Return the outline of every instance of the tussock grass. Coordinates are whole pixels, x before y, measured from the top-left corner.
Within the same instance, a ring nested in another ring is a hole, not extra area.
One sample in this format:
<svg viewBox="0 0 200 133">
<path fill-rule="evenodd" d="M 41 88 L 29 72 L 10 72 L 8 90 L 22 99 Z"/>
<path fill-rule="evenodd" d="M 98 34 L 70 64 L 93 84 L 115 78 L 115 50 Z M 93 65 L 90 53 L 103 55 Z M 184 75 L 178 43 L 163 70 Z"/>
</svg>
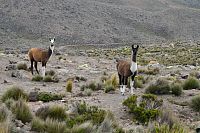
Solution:
<svg viewBox="0 0 200 133">
<path fill-rule="evenodd" d="M 46 120 L 48 118 L 57 120 L 62 121 L 66 119 L 67 117 L 66 110 L 63 106 L 57 105 L 52 105 L 50 106 L 46 106 L 39 108 L 36 112 L 36 116 L 44 120 Z"/>
<path fill-rule="evenodd" d="M 183 84 L 183 88 L 184 90 L 195 89 L 200 89 L 200 83 L 198 79 L 194 77 L 189 77 L 189 78 L 185 80 Z"/>
<path fill-rule="evenodd" d="M 27 70 L 27 64 L 25 63 L 19 63 L 21 64 L 17 64 L 17 69 L 20 70 Z"/>
<path fill-rule="evenodd" d="M 180 96 L 182 93 L 183 88 L 181 84 L 179 83 L 173 83 L 171 86 L 172 94 L 174 94 L 176 96 Z"/>
<path fill-rule="evenodd" d="M 32 82 L 33 81 L 39 82 L 43 80 L 43 77 L 40 75 L 36 75 L 32 78 Z"/>
<path fill-rule="evenodd" d="M 47 92 L 39 92 L 38 97 L 37 95 L 37 100 L 40 101 L 47 102 L 55 100 L 62 100 L 63 96 L 58 94 L 54 94 Z"/>
<path fill-rule="evenodd" d="M 37 117 L 34 117 L 31 123 L 31 130 L 34 131 L 41 132 L 45 132 L 45 122 L 41 119 Z"/>
<path fill-rule="evenodd" d="M 55 71 L 53 70 L 48 70 L 50 71 L 46 71 L 45 74 L 45 75 L 54 76 L 55 75 Z"/>
<path fill-rule="evenodd" d="M 190 104 L 189 104 L 192 109 L 196 111 L 200 112 L 200 95 L 196 95 L 198 96 L 193 97 L 190 102 Z"/>
<path fill-rule="evenodd" d="M 14 115 L 15 115 L 16 119 L 20 120 L 24 123 L 29 122 L 32 120 L 32 113 L 29 108 L 27 104 L 23 99 L 19 99 L 18 101 L 14 102 L 11 106 L 11 110 Z"/>
<path fill-rule="evenodd" d="M 25 93 L 22 88 L 21 88 L 17 86 L 13 86 L 9 88 L 8 89 L 2 96 L 1 100 L 4 102 L 9 99 L 12 99 L 17 100 L 21 98 L 25 100 L 28 100 L 28 94 Z"/>
<path fill-rule="evenodd" d="M 53 82 L 54 80 L 53 81 L 52 76 L 48 75 L 46 75 L 43 79 L 44 82 Z"/>
<path fill-rule="evenodd" d="M 72 92 L 73 85 L 73 81 L 72 80 L 68 80 L 66 84 L 66 91 L 68 92 Z"/>
</svg>

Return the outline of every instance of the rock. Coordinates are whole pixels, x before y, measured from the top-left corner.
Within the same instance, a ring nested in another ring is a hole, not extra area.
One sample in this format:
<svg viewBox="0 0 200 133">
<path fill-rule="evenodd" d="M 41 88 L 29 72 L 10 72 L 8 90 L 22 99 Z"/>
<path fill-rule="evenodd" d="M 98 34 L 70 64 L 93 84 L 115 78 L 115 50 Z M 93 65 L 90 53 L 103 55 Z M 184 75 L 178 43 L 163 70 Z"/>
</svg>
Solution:
<svg viewBox="0 0 200 133">
<path fill-rule="evenodd" d="M 7 66 L 6 67 L 5 71 L 14 70 L 18 69 L 17 68 L 16 65 L 12 64 L 11 64 Z"/>
<path fill-rule="evenodd" d="M 24 125 L 21 120 L 15 120 L 16 126 L 21 128 L 21 127 L 25 126 Z"/>
<path fill-rule="evenodd" d="M 38 92 L 34 91 L 36 92 L 30 92 L 29 95 L 29 100 L 30 102 L 34 102 L 37 101 Z"/>
<path fill-rule="evenodd" d="M 187 74 L 181 74 L 181 77 L 182 79 L 186 79 L 190 76 Z"/>
<path fill-rule="evenodd" d="M 5 79 L 3 83 L 8 83 L 7 79 L 6 81 Z"/>
<path fill-rule="evenodd" d="M 21 80 L 22 76 L 19 71 L 14 71 L 11 73 L 11 77 L 20 78 Z"/>
</svg>

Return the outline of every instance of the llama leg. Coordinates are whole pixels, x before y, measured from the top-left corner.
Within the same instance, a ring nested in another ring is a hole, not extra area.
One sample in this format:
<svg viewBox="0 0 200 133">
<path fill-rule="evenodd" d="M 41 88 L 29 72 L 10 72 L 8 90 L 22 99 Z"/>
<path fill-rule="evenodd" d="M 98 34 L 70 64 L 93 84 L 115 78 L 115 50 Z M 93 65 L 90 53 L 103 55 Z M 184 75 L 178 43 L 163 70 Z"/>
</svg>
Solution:
<svg viewBox="0 0 200 133">
<path fill-rule="evenodd" d="M 33 76 L 33 60 L 31 60 L 31 72 Z"/>
<path fill-rule="evenodd" d="M 118 73 L 119 81 L 120 91 L 122 94 L 122 76 Z"/>
<path fill-rule="evenodd" d="M 131 94 L 133 94 L 134 86 L 134 79 L 136 75 L 136 71 L 131 77 L 130 85 L 131 89 Z"/>
<path fill-rule="evenodd" d="M 42 75 L 44 78 L 45 74 L 45 68 L 46 64 L 42 62 Z"/>
<path fill-rule="evenodd" d="M 127 86 L 128 81 L 128 77 L 124 77 L 124 84 L 123 88 L 123 92 L 124 94 Z"/>
<path fill-rule="evenodd" d="M 39 73 L 39 72 L 37 68 L 37 64 L 36 60 L 34 65 L 37 73 L 38 75 Z"/>
</svg>

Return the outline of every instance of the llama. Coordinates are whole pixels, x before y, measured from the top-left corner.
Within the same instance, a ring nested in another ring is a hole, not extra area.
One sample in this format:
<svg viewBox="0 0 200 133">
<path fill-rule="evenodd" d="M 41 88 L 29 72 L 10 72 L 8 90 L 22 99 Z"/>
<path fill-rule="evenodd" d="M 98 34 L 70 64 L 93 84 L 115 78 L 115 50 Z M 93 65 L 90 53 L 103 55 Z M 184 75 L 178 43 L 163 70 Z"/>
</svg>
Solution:
<svg viewBox="0 0 200 133">
<path fill-rule="evenodd" d="M 128 82 L 128 78 L 131 77 L 130 84 L 131 90 L 131 94 L 133 94 L 134 84 L 134 79 L 137 73 L 137 64 L 136 59 L 137 53 L 139 46 L 140 45 L 132 45 L 132 52 L 131 59 L 131 63 L 128 62 L 123 60 L 117 60 L 117 69 L 119 78 L 120 90 L 122 94 L 123 95 L 124 95 L 126 87 Z"/>
<path fill-rule="evenodd" d="M 42 64 L 42 74 L 43 78 L 45 76 L 45 72 L 46 64 L 53 53 L 54 47 L 53 42 L 54 44 L 55 38 L 50 38 L 51 45 L 50 45 L 48 50 L 44 50 L 39 48 L 32 48 L 28 51 L 28 55 L 31 62 L 31 72 L 33 76 L 33 63 L 34 61 L 34 65 L 37 73 L 39 74 L 39 72 L 37 68 L 37 62 L 41 62 Z"/>
</svg>

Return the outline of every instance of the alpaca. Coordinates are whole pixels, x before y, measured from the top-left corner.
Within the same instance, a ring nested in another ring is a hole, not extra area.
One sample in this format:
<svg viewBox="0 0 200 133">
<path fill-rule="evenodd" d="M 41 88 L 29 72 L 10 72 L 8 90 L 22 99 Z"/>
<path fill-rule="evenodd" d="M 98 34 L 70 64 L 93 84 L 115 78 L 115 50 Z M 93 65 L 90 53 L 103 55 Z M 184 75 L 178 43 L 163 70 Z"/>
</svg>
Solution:
<svg viewBox="0 0 200 133">
<path fill-rule="evenodd" d="M 37 73 L 39 74 L 39 72 L 37 68 L 37 62 L 41 62 L 42 64 L 42 74 L 43 78 L 45 76 L 45 72 L 46 64 L 53 53 L 54 47 L 53 42 L 54 44 L 55 38 L 50 38 L 51 45 L 50 45 L 48 50 L 43 50 L 39 48 L 32 48 L 28 51 L 28 55 L 31 62 L 31 72 L 33 76 L 33 63 L 34 61 L 34 65 Z"/>
<path fill-rule="evenodd" d="M 130 84 L 131 90 L 131 94 L 133 94 L 134 84 L 134 79 L 137 73 L 137 64 L 136 59 L 137 53 L 139 46 L 140 45 L 132 45 L 132 50 L 131 63 L 128 62 L 123 60 L 117 60 L 117 69 L 119 78 L 120 90 L 122 94 L 123 95 L 124 95 L 126 87 L 128 82 L 128 78 L 131 77 Z"/>
</svg>

